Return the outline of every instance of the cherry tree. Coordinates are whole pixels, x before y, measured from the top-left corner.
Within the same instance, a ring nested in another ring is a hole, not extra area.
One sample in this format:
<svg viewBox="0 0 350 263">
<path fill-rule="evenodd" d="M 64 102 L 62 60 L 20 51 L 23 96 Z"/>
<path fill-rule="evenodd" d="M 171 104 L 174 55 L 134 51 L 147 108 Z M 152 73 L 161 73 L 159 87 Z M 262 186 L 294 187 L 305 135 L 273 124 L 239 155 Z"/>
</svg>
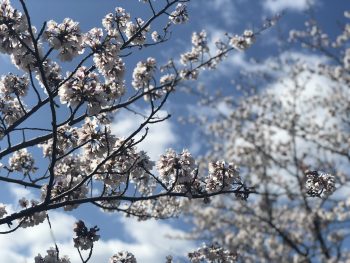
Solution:
<svg viewBox="0 0 350 263">
<path fill-rule="evenodd" d="M 350 56 L 349 41 L 350 35 L 349 12 L 344 12 L 345 17 L 340 34 L 333 39 L 323 31 L 314 18 L 305 22 L 306 30 L 291 30 L 290 41 L 303 46 L 310 53 L 305 53 L 288 50 L 284 52 L 277 58 L 268 58 L 262 68 L 259 63 L 252 65 L 253 69 L 243 70 L 241 77 L 234 82 L 237 89 L 235 97 L 224 92 L 216 96 L 212 95 L 202 87 L 191 92 L 200 97 L 200 107 L 208 107 L 215 113 L 213 118 L 205 116 L 200 118 L 190 117 L 191 121 L 201 126 L 212 146 L 209 152 L 201 159 L 214 162 L 224 156 L 226 160 L 239 164 L 241 180 L 255 188 L 259 194 L 245 201 L 234 201 L 228 196 L 212 197 L 209 205 L 193 200 L 188 202 L 188 213 L 195 226 L 189 238 L 215 242 L 230 251 L 236 251 L 238 262 L 346 262 L 350 260 L 349 239 L 350 205 L 349 192 L 350 144 L 349 137 L 350 123 L 349 62 Z M 237 92 L 242 96 L 237 99 Z"/>
<path fill-rule="evenodd" d="M 58 208 L 68 212 L 84 204 L 89 204 L 105 211 L 115 211 L 144 220 L 151 218 L 162 219 L 178 215 L 186 199 L 208 199 L 219 194 L 230 193 L 243 200 L 256 191 L 242 181 L 237 165 L 220 162 L 214 162 L 209 165 L 209 172 L 200 171 L 198 163 L 187 149 L 179 153 L 169 148 L 156 162 L 137 146 L 148 136 L 148 127 L 169 118 L 171 114 L 161 115 L 161 110 L 177 87 L 187 81 L 194 81 L 203 69 L 212 70 L 234 50 L 245 50 L 251 46 L 261 31 L 271 26 L 276 19 L 267 22 L 256 32 L 248 30 L 241 35 L 225 35 L 222 40 L 215 43 L 214 49 L 209 48 L 206 32 L 193 33 L 191 50 L 182 54 L 179 62 L 171 59 L 164 65 L 158 65 L 156 58 L 150 57 L 137 63 L 133 70 L 132 81 L 128 82 L 124 72 L 134 65 L 126 65 L 125 58 L 135 55 L 134 51 L 171 41 L 170 32 L 174 26 L 185 23 L 190 19 L 185 3 L 190 0 L 139 1 L 140 8 L 149 10 L 150 17 L 132 19 L 132 15 L 119 6 L 103 18 L 101 26 L 82 33 L 79 23 L 69 18 L 59 21 L 46 21 L 38 29 L 32 22 L 25 0 L 19 0 L 20 10 L 15 9 L 8 0 L 2 0 L 0 7 L 0 52 L 9 56 L 20 73 L 10 73 L 1 77 L 0 87 L 1 185 L 18 185 L 31 190 L 35 199 L 18 199 L 18 210 L 6 204 L 0 204 L 0 225 L 8 227 L 0 233 L 7 234 L 21 228 L 29 228 L 47 221 L 51 227 L 49 212 Z M 74 242 L 82 262 L 88 262 L 93 252 L 94 243 L 100 239 L 98 226 L 86 226 L 82 220 L 73 225 L 75 235 Z M 119 137 L 112 133 L 111 124 L 115 115 L 121 115 L 128 111 L 143 116 L 143 120 L 135 130 L 125 137 Z M 188 255 L 192 262 L 221 260 L 234 261 L 237 255 L 216 245 L 207 245 Z M 48 249 L 47 255 L 37 255 L 34 262 L 70 262 L 69 257 L 61 255 L 58 247 Z M 137 262 L 130 252 L 115 252 L 109 262 Z M 40 127 L 34 127 L 32 123 L 44 111 L 48 114 Z M 160 17 L 168 17 L 168 21 L 161 27 L 150 29 Z M 133 109 L 136 104 L 148 108 L 146 115 Z M 34 154 L 37 149 L 41 150 L 43 158 Z M 69 71 L 63 72 L 64 62 Z"/>
</svg>

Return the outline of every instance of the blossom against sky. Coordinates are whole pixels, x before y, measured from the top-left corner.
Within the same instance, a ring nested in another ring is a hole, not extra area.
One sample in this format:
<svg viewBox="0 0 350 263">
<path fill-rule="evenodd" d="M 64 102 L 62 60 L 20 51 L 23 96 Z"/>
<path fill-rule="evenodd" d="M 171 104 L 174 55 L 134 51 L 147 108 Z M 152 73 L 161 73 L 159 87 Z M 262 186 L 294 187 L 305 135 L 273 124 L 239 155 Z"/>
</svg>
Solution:
<svg viewBox="0 0 350 263">
<path fill-rule="evenodd" d="M 274 1 L 270 0 L 264 1 L 234 1 L 226 0 L 202 1 L 194 0 L 189 4 L 190 20 L 188 24 L 175 28 L 172 37 L 161 49 L 155 46 L 141 52 L 134 51 L 136 55 L 126 59 L 126 73 L 129 77 L 129 86 L 133 69 L 140 60 L 152 56 L 162 63 L 171 57 L 178 59 L 180 53 L 190 49 L 190 41 L 192 32 L 208 28 L 209 38 L 214 39 L 219 36 L 218 32 L 228 32 L 232 34 L 241 34 L 245 28 L 258 29 L 261 25 L 264 18 L 273 15 L 277 12 L 285 12 L 278 25 L 258 37 L 257 42 L 246 54 L 238 52 L 216 72 L 212 72 L 216 77 L 202 79 L 211 81 L 206 86 L 220 86 L 229 85 L 231 73 L 243 66 L 249 67 L 249 58 L 265 58 L 276 55 L 277 27 L 286 36 L 290 28 L 301 27 L 305 16 L 304 12 L 308 6 L 308 1 Z M 11 254 L 2 254 L 3 258 L 9 258 L 9 262 L 17 262 L 27 257 L 31 258 L 34 254 L 39 252 L 44 253 L 49 242 L 53 245 L 53 237 L 62 243 L 62 254 L 74 254 L 66 243 L 70 243 L 71 224 L 75 218 L 85 217 L 90 225 L 98 225 L 101 229 L 102 242 L 96 249 L 94 263 L 104 259 L 102 253 L 109 255 L 111 251 L 127 249 L 145 259 L 141 262 L 159 262 L 159 257 L 168 254 L 184 254 L 193 244 L 192 242 L 174 241 L 163 238 L 166 233 L 178 234 L 179 222 L 170 221 L 160 222 L 153 221 L 142 223 L 121 219 L 121 215 L 114 214 L 108 215 L 83 206 L 79 210 L 67 214 L 59 212 L 52 213 L 54 227 L 65 230 L 46 237 L 45 242 L 41 243 L 34 237 L 44 231 L 45 225 L 40 226 L 43 230 L 31 230 L 24 233 L 19 232 L 18 236 L 2 236 L 0 241 L 8 247 L 7 252 L 3 249 L 1 253 L 15 252 Z M 81 28 L 85 32 L 93 27 L 100 27 L 102 18 L 117 6 L 121 6 L 131 13 L 133 17 L 146 17 L 150 15 L 148 10 L 139 1 L 118 1 L 106 0 L 102 2 L 95 0 L 58 1 L 30 0 L 28 6 L 34 24 L 39 28 L 43 21 L 53 20 L 60 22 L 67 17 L 80 22 Z M 176 117 L 187 112 L 186 104 L 192 101 L 186 95 L 179 93 L 171 98 L 167 111 L 172 114 L 173 118 L 151 129 L 149 143 L 143 146 L 145 150 L 151 151 L 150 155 L 155 157 L 171 146 L 179 150 L 193 144 L 193 129 L 177 126 Z M 326 17 L 331 21 L 336 21 L 337 17 L 341 15 L 346 5 L 345 1 L 337 0 L 332 2 L 319 0 L 315 3 L 315 13 L 318 18 Z M 114 132 L 125 132 L 131 127 L 135 127 L 135 119 L 131 112 L 130 116 L 122 116 L 116 119 Z M 8 189 L 1 194 L 6 196 L 9 201 L 14 197 L 26 196 L 30 193 L 16 189 Z M 2 55 L 0 73 L 4 74 L 10 71 L 16 71 L 7 58 Z M 337 25 L 320 20 L 330 29 L 336 29 Z M 149 238 L 154 231 L 158 233 L 156 242 Z M 67 62 L 63 67 L 68 70 L 71 65 Z M 18 1 L 12 0 L 13 4 L 19 8 Z M 161 22 L 154 27 L 162 27 Z M 222 75 L 228 79 L 222 81 Z M 43 120 L 46 113 L 42 112 Z M 199 140 L 198 144 L 206 143 Z M 42 158 L 38 152 L 37 158 Z M 30 251 L 26 248 L 30 245 Z"/>
</svg>

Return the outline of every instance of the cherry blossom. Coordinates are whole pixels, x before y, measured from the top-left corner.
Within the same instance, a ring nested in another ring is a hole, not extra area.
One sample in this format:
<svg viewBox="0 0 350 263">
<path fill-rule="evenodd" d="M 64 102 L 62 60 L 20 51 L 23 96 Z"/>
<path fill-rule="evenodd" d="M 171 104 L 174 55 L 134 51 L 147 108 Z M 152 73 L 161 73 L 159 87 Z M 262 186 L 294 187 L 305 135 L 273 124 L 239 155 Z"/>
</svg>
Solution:
<svg viewBox="0 0 350 263">
<path fill-rule="evenodd" d="M 240 202 L 256 191 L 241 179 L 238 167 L 232 163 L 210 160 L 208 169 L 201 168 L 195 156 L 185 149 L 179 153 L 170 148 L 155 161 L 141 146 L 151 126 L 170 118 L 171 114 L 161 117 L 160 113 L 172 93 L 179 92 L 178 87 L 198 78 L 204 70 L 213 69 L 236 48 L 245 49 L 252 45 L 256 37 L 253 31 L 245 31 L 240 41 L 236 42 L 227 34 L 217 42 L 212 53 L 206 31 L 194 32 L 191 39 L 191 49 L 161 65 L 156 57 L 141 58 L 137 55 L 152 45 L 160 45 L 169 40 L 172 28 L 189 21 L 189 14 L 184 0 L 161 1 L 155 5 L 152 1 L 139 1 L 141 6 L 150 10 L 143 17 L 135 17 L 120 6 L 103 17 L 101 24 L 84 32 L 79 22 L 66 17 L 60 23 L 53 20 L 45 21 L 36 29 L 25 1 L 19 0 L 18 10 L 12 6 L 9 0 L 3 0 L 0 4 L 0 52 L 10 57 L 12 63 L 19 71 L 1 76 L 0 85 L 0 157 L 6 165 L 1 165 L 1 182 L 25 188 L 31 197 L 15 200 L 15 206 L 0 203 L 0 225 L 10 228 L 2 234 L 14 232 L 19 228 L 30 228 L 47 221 L 50 228 L 54 228 L 49 217 L 52 210 L 59 209 L 66 211 L 77 209 L 83 204 L 88 204 L 104 211 L 117 212 L 143 220 L 153 218 L 162 219 L 178 216 L 188 209 L 190 200 L 201 200 L 207 203 L 217 194 L 233 194 Z M 82 262 L 88 262 L 92 256 L 94 244 L 100 239 L 98 226 L 88 228 L 81 219 L 75 225 L 73 242 Z M 127 110 L 143 117 L 135 129 L 123 137 L 112 132 L 113 118 L 120 118 Z M 215 245 L 202 248 L 190 255 L 192 262 L 204 259 L 208 261 L 233 259 L 235 254 Z M 53 239 L 55 247 L 48 250 L 46 255 L 35 256 L 34 262 L 70 262 L 69 257 L 59 254 L 59 245 Z M 120 252 L 111 257 L 110 262 L 137 262 L 130 252 Z M 325 193 L 332 194 L 332 177 L 325 177 Z M 135 58 L 131 81 L 127 72 L 131 67 L 130 58 Z M 157 20 L 166 22 L 163 27 L 153 26 Z M 82 254 L 81 250 L 89 250 L 88 255 Z M 142 114 L 140 107 L 147 112 Z"/>
</svg>

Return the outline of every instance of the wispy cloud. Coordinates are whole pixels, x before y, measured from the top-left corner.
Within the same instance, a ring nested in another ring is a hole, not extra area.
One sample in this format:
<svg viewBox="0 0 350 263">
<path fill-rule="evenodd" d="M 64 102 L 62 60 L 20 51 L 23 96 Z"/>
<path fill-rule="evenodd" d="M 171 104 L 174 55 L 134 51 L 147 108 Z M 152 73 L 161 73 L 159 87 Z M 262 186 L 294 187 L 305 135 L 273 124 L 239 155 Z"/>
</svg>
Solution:
<svg viewBox="0 0 350 263">
<path fill-rule="evenodd" d="M 269 11 L 273 13 L 276 13 L 287 9 L 290 10 L 297 11 L 301 11 L 307 9 L 309 6 L 314 4 L 316 0 L 264 0 L 263 5 L 264 9 Z"/>
<path fill-rule="evenodd" d="M 174 126 L 170 120 L 166 120 L 161 122 L 149 125 L 148 126 L 149 129 L 147 137 L 138 145 L 138 149 L 146 151 L 148 153 L 152 160 L 158 160 L 159 156 L 164 153 L 166 149 L 170 147 L 177 142 L 177 137 L 174 131 Z M 119 136 L 129 136 L 132 132 L 138 128 L 140 124 L 144 121 L 144 118 L 140 116 L 130 112 L 124 112 L 122 116 L 116 118 L 116 120 L 112 126 L 112 132 Z M 159 111 L 159 117 L 163 117 L 168 114 L 164 111 Z M 143 130 L 137 138 L 144 134 Z M 148 113 L 144 111 L 140 113 L 146 114 Z"/>
<path fill-rule="evenodd" d="M 34 199 L 35 197 L 33 193 L 33 192 L 26 188 L 24 188 L 21 186 L 11 184 L 9 187 L 9 191 L 16 201 L 24 197 L 27 199 Z"/>
<path fill-rule="evenodd" d="M 237 9 L 236 2 L 238 1 L 226 0 L 211 0 L 209 1 L 195 1 L 192 3 L 194 7 L 200 10 L 202 10 L 204 14 L 209 15 L 207 14 L 212 14 L 213 12 L 220 15 L 220 21 L 226 25 L 227 26 L 231 26 L 238 23 L 239 21 L 240 15 Z M 207 17 L 209 21 L 211 17 Z M 202 18 L 206 19 L 205 17 Z M 217 16 L 216 19 L 218 18 Z"/>
<path fill-rule="evenodd" d="M 215 9 L 216 11 L 220 11 L 221 14 L 224 22 L 227 25 L 232 25 L 236 23 L 237 23 L 237 19 L 238 15 L 237 9 L 234 3 L 234 1 L 230 0 L 212 0 L 214 1 L 210 1 L 210 7 Z"/>
</svg>

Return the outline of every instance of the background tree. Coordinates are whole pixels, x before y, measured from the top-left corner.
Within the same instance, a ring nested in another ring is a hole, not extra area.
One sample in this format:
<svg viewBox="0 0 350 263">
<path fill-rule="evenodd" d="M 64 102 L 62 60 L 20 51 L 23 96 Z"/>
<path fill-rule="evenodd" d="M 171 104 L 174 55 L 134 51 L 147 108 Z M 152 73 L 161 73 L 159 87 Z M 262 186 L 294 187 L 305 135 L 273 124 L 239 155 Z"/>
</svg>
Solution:
<svg viewBox="0 0 350 263">
<path fill-rule="evenodd" d="M 345 262 L 350 259 L 349 248 L 349 164 L 349 132 L 350 128 L 349 91 L 349 50 L 350 24 L 339 22 L 343 31 L 332 40 L 320 27 L 312 17 L 306 24 L 306 29 L 302 31 L 290 31 L 290 40 L 312 51 L 314 55 L 288 50 L 282 53 L 280 57 L 267 59 L 264 66 L 259 67 L 260 63 L 252 65 L 252 69 L 242 73 L 240 80 L 235 82 L 240 98 L 223 93 L 215 96 L 201 89 L 194 92 L 201 97 L 201 106 L 216 110 L 215 117 L 192 118 L 203 130 L 207 130 L 207 141 L 211 139 L 212 147 L 203 160 L 215 161 L 224 155 L 226 160 L 238 163 L 243 181 L 250 185 L 255 185 L 258 195 L 241 202 L 235 202 L 228 196 L 210 198 L 210 205 L 194 201 L 189 202 L 188 214 L 195 226 L 190 238 L 216 242 L 230 251 L 236 251 L 240 262 Z M 350 17 L 349 12 L 345 12 L 345 20 Z"/>
</svg>

